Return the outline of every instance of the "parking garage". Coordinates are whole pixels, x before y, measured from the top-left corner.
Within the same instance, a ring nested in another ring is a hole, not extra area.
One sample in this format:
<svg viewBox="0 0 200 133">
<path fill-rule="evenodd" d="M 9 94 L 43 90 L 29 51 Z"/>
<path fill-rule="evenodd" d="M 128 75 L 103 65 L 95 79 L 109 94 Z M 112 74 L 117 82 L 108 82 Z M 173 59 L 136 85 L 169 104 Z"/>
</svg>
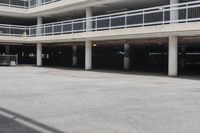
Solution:
<svg viewBox="0 0 200 133">
<path fill-rule="evenodd" d="M 96 69 L 109 70 L 134 71 L 151 72 L 167 74 L 171 76 L 177 76 L 177 67 L 180 74 L 185 74 L 192 69 L 198 71 L 199 63 L 198 59 L 199 55 L 198 46 L 199 39 L 196 37 L 192 37 L 191 32 L 195 36 L 199 35 L 198 31 L 193 31 L 196 27 L 190 23 L 199 22 L 199 1 L 186 3 L 177 0 L 175 1 L 163 1 L 159 3 L 152 3 L 153 8 L 145 8 L 145 4 L 138 3 L 137 9 L 130 8 L 127 4 L 122 6 L 128 7 L 125 11 L 114 10 L 114 9 L 121 6 L 117 5 L 113 8 L 112 12 L 107 11 L 103 12 L 99 10 L 106 7 L 100 7 L 94 10 L 92 7 L 87 7 L 82 13 L 82 10 L 77 11 L 77 16 L 74 16 L 74 13 L 70 14 L 62 14 L 57 17 L 48 16 L 37 16 L 37 20 L 31 17 L 26 19 L 22 23 L 20 18 L 16 23 L 9 23 L 14 25 L 1 25 L 1 36 L 13 36 L 21 38 L 17 42 L 27 42 L 22 44 L 4 44 L 2 43 L 0 51 L 2 55 L 18 55 L 18 63 L 22 65 L 52 66 L 55 67 L 71 67 L 84 68 L 87 70 Z M 191 29 L 183 29 L 188 27 L 180 24 L 187 24 L 187 22 L 191 24 Z M 67 16 L 72 18 L 65 19 L 66 15 Z M 187 35 L 183 35 L 185 31 L 187 31 Z M 170 3 L 172 5 L 164 5 Z M 5 22 L 9 22 L 6 18 Z M 179 6 L 176 5 L 179 1 Z M 80 18 L 85 15 L 85 18 Z M 189 35 L 191 37 L 185 37 Z"/>
<path fill-rule="evenodd" d="M 92 44 L 92 68 L 95 70 L 111 70 L 137 72 L 141 72 L 165 74 L 167 75 L 168 69 L 168 38 L 161 38 L 157 39 L 141 39 L 127 40 L 93 41 Z M 42 52 L 42 65 L 46 67 L 56 67 L 77 68 L 84 69 L 85 65 L 85 47 L 83 42 L 73 42 L 69 43 L 44 44 Z M 178 71 L 179 75 L 184 75 L 188 74 L 199 75 L 200 73 L 200 48 L 199 44 L 200 40 L 199 37 L 179 37 L 178 54 Z M 17 55 L 19 65 L 36 65 L 36 44 L 8 44 L 2 44 L 0 47 L 0 51 L 2 55 Z M 128 57 L 128 67 L 125 61 Z M 126 48 L 126 44 L 128 44 L 128 49 Z"/>
</svg>

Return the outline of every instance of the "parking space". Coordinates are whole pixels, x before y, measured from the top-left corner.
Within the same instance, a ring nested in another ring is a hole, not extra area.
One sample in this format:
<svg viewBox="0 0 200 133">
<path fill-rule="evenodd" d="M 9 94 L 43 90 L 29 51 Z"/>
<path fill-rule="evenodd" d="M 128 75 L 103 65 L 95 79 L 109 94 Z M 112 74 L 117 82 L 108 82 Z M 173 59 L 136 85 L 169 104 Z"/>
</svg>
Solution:
<svg viewBox="0 0 200 133">
<path fill-rule="evenodd" d="M 198 77 L 186 77 L 172 78 L 160 75 L 151 75 L 139 73 L 124 73 L 105 71 L 85 71 L 56 68 L 19 67 L 1 67 L 0 70 L 0 117 L 0 132 L 5 133 L 44 133 L 44 132 L 59 133 L 132 133 L 199 133 L 200 113 L 200 83 Z"/>
</svg>

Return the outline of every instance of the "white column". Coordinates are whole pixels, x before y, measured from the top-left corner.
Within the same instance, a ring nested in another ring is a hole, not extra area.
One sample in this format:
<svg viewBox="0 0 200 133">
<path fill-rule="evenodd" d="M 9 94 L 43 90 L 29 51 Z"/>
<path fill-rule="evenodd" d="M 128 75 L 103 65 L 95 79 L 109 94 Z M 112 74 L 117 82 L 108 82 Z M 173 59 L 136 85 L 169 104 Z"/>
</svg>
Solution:
<svg viewBox="0 0 200 133">
<path fill-rule="evenodd" d="M 169 45 L 168 60 L 168 75 L 171 76 L 177 76 L 178 74 L 178 37 L 176 36 L 169 36 Z M 177 10 L 172 10 L 178 6 L 172 6 L 171 8 L 170 15 L 170 19 L 171 21 L 175 21 L 179 19 L 179 11 Z M 170 0 L 170 5 L 177 4 L 179 3 L 179 0 Z M 175 23 L 177 22 L 173 22 L 171 23 Z"/>
<path fill-rule="evenodd" d="M 37 66 L 42 66 L 42 44 L 41 43 L 37 43 Z"/>
<path fill-rule="evenodd" d="M 168 60 L 168 75 L 171 76 L 177 76 L 178 72 L 178 37 L 176 36 L 169 36 L 169 45 Z"/>
<path fill-rule="evenodd" d="M 37 0 L 37 5 L 42 5 L 42 0 Z"/>
<path fill-rule="evenodd" d="M 77 66 L 77 49 L 78 49 L 77 45 L 73 45 L 73 53 L 72 62 L 72 66 L 75 67 Z"/>
<path fill-rule="evenodd" d="M 172 10 L 178 6 L 172 6 L 170 13 L 170 20 L 173 21 L 174 21 L 178 20 L 179 16 L 179 11 L 177 10 Z M 179 3 L 179 0 L 170 0 L 170 5 L 177 4 Z M 175 22 L 171 22 L 173 23 Z"/>
<path fill-rule="evenodd" d="M 90 40 L 86 40 L 85 43 L 85 70 L 91 70 L 92 68 L 92 41 Z M 92 23 L 91 18 L 93 14 L 92 11 L 92 7 L 88 7 L 86 10 L 86 31 L 89 32 L 92 28 Z"/>
<path fill-rule="evenodd" d="M 85 43 L 85 70 L 91 70 L 92 68 L 92 41 L 86 40 Z"/>
<path fill-rule="evenodd" d="M 42 33 L 42 29 L 41 26 L 43 23 L 43 18 L 40 16 L 38 16 L 37 19 L 37 28 L 36 32 L 38 36 Z"/>
<path fill-rule="evenodd" d="M 90 31 L 92 28 L 92 21 L 91 17 L 93 16 L 92 7 L 88 7 L 86 10 L 86 31 Z"/>
<path fill-rule="evenodd" d="M 37 43 L 37 66 L 42 66 L 42 44 L 41 43 Z M 37 36 L 41 36 L 40 35 L 42 32 L 41 25 L 43 22 L 43 20 L 41 16 L 38 16 L 37 19 L 37 31 L 36 29 Z"/>
<path fill-rule="evenodd" d="M 179 0 L 170 0 L 170 4 L 178 4 L 179 2 Z"/>
<path fill-rule="evenodd" d="M 127 43 L 125 43 L 124 46 L 124 70 L 126 70 L 130 69 L 130 45 Z"/>
</svg>

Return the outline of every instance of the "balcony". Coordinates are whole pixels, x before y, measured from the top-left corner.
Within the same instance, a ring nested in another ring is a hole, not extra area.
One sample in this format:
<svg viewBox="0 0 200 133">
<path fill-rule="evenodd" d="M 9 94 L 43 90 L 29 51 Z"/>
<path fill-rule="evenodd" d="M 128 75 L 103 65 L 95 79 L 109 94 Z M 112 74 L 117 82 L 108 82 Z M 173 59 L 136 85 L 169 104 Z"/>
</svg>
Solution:
<svg viewBox="0 0 200 133">
<path fill-rule="evenodd" d="M 109 31 L 119 29 L 127 29 L 139 27 L 145 27 L 161 25 L 168 25 L 176 23 L 189 23 L 196 22 L 200 21 L 200 1 L 194 1 L 196 2 L 179 3 L 181 4 L 162 6 L 144 9 L 118 13 L 96 16 L 89 18 L 84 18 L 71 20 L 52 23 L 45 24 L 37 26 L 37 25 L 31 26 L 27 26 L 5 25 L 0 25 L 0 35 L 3 36 L 31 37 L 42 36 L 49 36 L 69 34 L 82 33 L 86 32 Z M 178 17 L 174 20 L 170 20 L 170 13 L 176 12 Z M 92 29 L 86 29 L 86 23 L 88 22 L 92 24 Z"/>
<path fill-rule="evenodd" d="M 27 9 L 39 6 L 48 4 L 53 3 L 61 0 L 26 0 L 28 1 L 24 0 L 0 0 L 0 6 L 5 6 L 19 8 Z"/>
<path fill-rule="evenodd" d="M 28 4 L 28 8 L 31 8 L 43 5 L 45 5 L 49 4 L 60 1 L 62 0 L 29 0 Z M 39 1 L 40 1 L 40 2 L 39 3 Z"/>
</svg>

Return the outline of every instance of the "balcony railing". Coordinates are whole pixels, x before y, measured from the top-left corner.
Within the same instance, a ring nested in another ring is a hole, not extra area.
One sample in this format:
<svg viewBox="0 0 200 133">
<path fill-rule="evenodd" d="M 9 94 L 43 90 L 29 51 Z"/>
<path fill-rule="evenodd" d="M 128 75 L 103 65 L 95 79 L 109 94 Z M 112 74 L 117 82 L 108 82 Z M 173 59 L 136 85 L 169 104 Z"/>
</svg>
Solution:
<svg viewBox="0 0 200 133">
<path fill-rule="evenodd" d="M 35 7 L 48 4 L 56 2 L 61 0 L 26 0 L 28 1 L 24 0 L 0 0 L 0 6 L 5 6 L 9 7 L 22 8 L 26 9 Z"/>
<path fill-rule="evenodd" d="M 25 26 L 13 25 L 0 24 L 0 35 L 3 36 L 12 36 L 23 37 L 27 37 L 27 32 L 29 29 L 29 28 Z"/>
<path fill-rule="evenodd" d="M 29 0 L 28 5 L 29 3 L 28 8 L 31 8 L 39 6 L 48 4 L 53 3 L 58 1 L 62 1 L 60 0 Z"/>
<path fill-rule="evenodd" d="M 5 6 L 9 7 L 22 8 L 27 9 L 28 7 L 28 1 L 16 0 L 0 0 L 0 6 Z"/>
<path fill-rule="evenodd" d="M 196 2 L 191 2 L 183 3 L 172 5 L 162 6 L 144 9 L 131 11 L 123 12 L 112 14 L 103 15 L 91 17 L 92 18 L 87 18 L 77 19 L 59 22 L 44 24 L 39 26 L 33 26 L 29 27 L 29 36 L 44 36 L 55 35 L 70 34 L 91 31 L 89 32 L 96 31 L 108 30 L 119 29 L 123 29 L 137 27 L 143 27 L 157 25 L 166 25 L 172 23 L 187 23 L 196 21 L 200 21 L 200 1 L 194 1 Z M 171 13 L 175 13 L 178 17 L 174 20 L 170 20 L 170 15 Z M 87 22 L 92 24 L 92 28 L 90 29 L 86 29 L 86 24 Z M 40 33 L 37 32 L 39 29 Z"/>
<path fill-rule="evenodd" d="M 200 1 L 194 1 L 196 2 L 191 2 L 183 3 L 172 5 L 162 6 L 144 9 L 111 14 L 96 16 L 88 18 L 84 18 L 71 20 L 52 23 L 45 24 L 37 26 L 37 25 L 25 27 L 23 26 L 12 26 L 6 25 L 5 28 L 3 24 L 0 28 L 4 29 L 0 35 L 17 36 L 25 36 L 29 37 L 42 36 L 48 36 L 57 35 L 70 34 L 86 32 L 90 32 L 107 30 L 122 29 L 138 27 L 143 27 L 159 25 L 168 25 L 172 23 L 187 23 L 200 21 Z M 91 23 L 92 27 L 91 29 L 87 29 L 86 27 L 86 23 Z M 174 14 L 177 16 L 176 19 L 170 19 L 170 14 Z"/>
<path fill-rule="evenodd" d="M 18 56 L 16 55 L 0 55 L 0 66 L 14 66 L 18 65 Z"/>
</svg>

